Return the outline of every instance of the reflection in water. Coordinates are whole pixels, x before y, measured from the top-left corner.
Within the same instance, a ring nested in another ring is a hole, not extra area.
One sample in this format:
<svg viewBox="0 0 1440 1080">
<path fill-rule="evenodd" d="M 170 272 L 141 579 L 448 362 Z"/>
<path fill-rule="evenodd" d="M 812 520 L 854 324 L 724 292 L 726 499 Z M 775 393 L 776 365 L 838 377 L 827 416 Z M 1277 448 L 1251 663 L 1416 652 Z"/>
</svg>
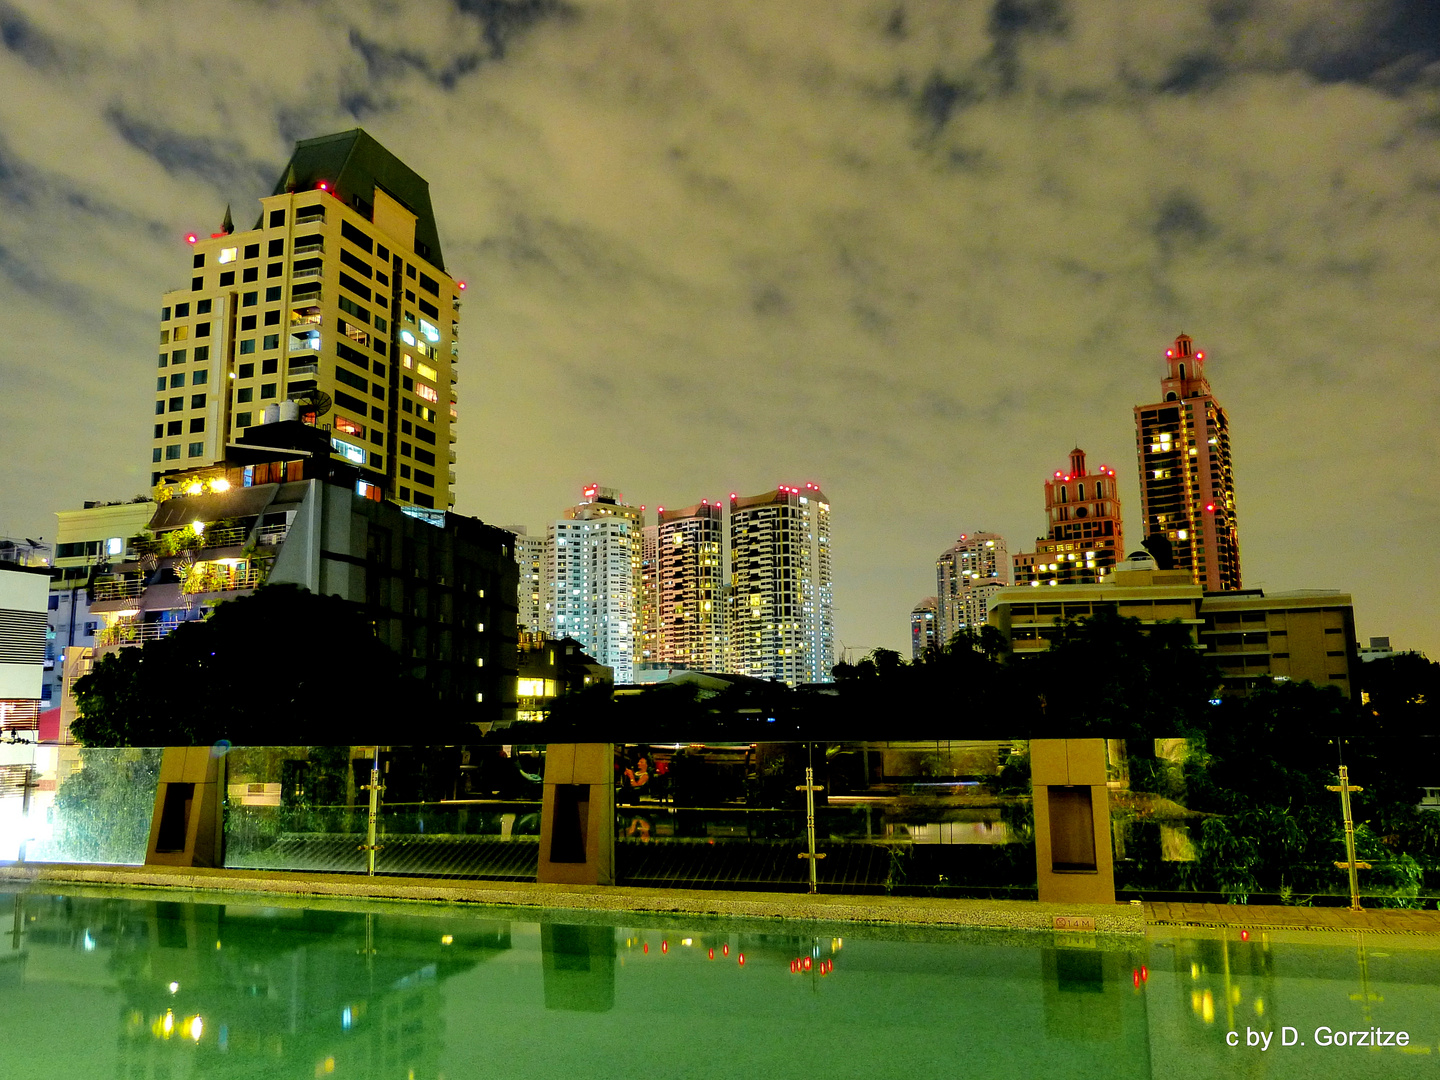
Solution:
<svg viewBox="0 0 1440 1080">
<path fill-rule="evenodd" d="M 1302 947 L 1197 934 L 1145 941 L 1079 935 L 883 930 L 702 919 L 567 923 L 550 914 L 499 921 L 482 909 L 367 906 L 344 910 L 244 903 L 198 904 L 103 896 L 35 895 L 14 898 L 10 949 L 0 949 L 0 992 L 7 1029 L 26 1036 L 0 1040 L 0 1077 L 154 1078 L 345 1077 L 427 1080 L 476 1076 L 627 1078 L 636 1076 L 886 1077 L 932 1075 L 938 1067 L 983 1077 L 1181 1077 L 1254 1073 L 1258 1062 L 1224 1043 L 1227 1030 L 1383 1026 L 1409 1030 L 1413 1048 L 1437 1049 L 1437 952 L 1396 943 Z M 1332 1075 L 1398 1075 L 1399 1051 L 1372 1051 L 1329 1064 Z M 1309 1076 L 1326 1061 L 1299 1047 L 1258 1065 L 1267 1076 Z"/>
</svg>

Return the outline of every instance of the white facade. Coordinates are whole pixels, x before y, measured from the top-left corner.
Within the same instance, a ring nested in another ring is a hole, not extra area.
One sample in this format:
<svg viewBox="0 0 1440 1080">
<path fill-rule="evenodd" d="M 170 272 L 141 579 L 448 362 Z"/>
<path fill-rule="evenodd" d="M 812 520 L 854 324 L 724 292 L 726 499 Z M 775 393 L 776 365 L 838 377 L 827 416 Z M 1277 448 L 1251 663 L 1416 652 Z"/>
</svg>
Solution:
<svg viewBox="0 0 1440 1080">
<path fill-rule="evenodd" d="M 635 628 L 633 605 L 632 548 L 640 539 L 634 535 L 631 522 L 619 516 L 592 520 L 562 520 L 551 523 L 545 543 L 544 631 L 552 636 L 573 638 L 599 663 L 613 668 L 616 683 L 632 682 Z"/>
<path fill-rule="evenodd" d="M 503 527 L 514 536 L 513 550 L 519 571 L 517 590 L 517 626 L 520 631 L 537 632 L 545 630 L 545 608 L 544 597 L 547 537 L 529 535 L 525 525 Z"/>
<path fill-rule="evenodd" d="M 989 601 L 997 589 L 1012 584 L 1012 561 L 1004 538 L 998 534 L 983 533 L 962 534 L 958 541 L 937 559 L 937 620 L 942 643 L 948 643 L 957 632 L 977 632 L 986 624 Z"/>
</svg>

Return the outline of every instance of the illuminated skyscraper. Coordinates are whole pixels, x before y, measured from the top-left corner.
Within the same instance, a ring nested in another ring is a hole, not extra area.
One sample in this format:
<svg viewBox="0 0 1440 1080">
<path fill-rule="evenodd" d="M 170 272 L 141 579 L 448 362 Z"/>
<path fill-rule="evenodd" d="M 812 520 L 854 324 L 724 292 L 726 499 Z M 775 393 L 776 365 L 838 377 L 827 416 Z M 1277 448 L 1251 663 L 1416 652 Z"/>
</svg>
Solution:
<svg viewBox="0 0 1440 1080">
<path fill-rule="evenodd" d="M 1035 553 L 1017 553 L 1013 558 L 1013 584 L 1095 584 L 1104 573 L 1125 557 L 1120 499 L 1114 471 L 1103 464 L 1094 475 L 1087 472 L 1084 451 L 1077 447 L 1071 451 L 1068 471 L 1058 471 L 1044 484 L 1048 535 L 1037 539 Z"/>
<path fill-rule="evenodd" d="M 1228 416 L 1213 396 L 1205 373 L 1205 353 L 1194 349 L 1192 339 L 1181 333 L 1166 353 L 1168 374 L 1162 381 L 1162 402 L 1135 407 L 1143 534 L 1153 554 L 1167 543 L 1175 567 L 1189 570 L 1193 581 L 1209 591 L 1233 591 L 1242 587 Z"/>
<path fill-rule="evenodd" d="M 911 618 L 912 648 L 912 660 L 918 660 L 925 656 L 930 650 L 938 648 L 946 642 L 940 636 L 937 618 L 938 606 L 938 598 L 932 596 L 922 600 L 912 609 Z"/>
<path fill-rule="evenodd" d="M 834 652 L 830 542 L 830 503 L 818 486 L 808 483 L 804 489 L 784 486 L 754 497 L 730 497 L 730 559 L 731 581 L 729 643 L 732 671 L 737 674 L 779 680 L 791 685 L 831 681 Z"/>
<path fill-rule="evenodd" d="M 633 680 L 634 623 L 632 610 L 631 523 L 621 518 L 611 517 L 595 520 L 560 520 L 549 525 L 546 549 L 545 632 L 553 637 L 572 637 L 594 660 L 613 669 L 616 682 L 627 683 Z"/>
<path fill-rule="evenodd" d="M 978 632 L 986 622 L 989 599 L 997 589 L 1011 584 L 1012 565 L 1005 539 L 1001 535 L 982 532 L 973 535 L 962 534 L 957 542 L 937 559 L 937 618 L 941 643 L 948 643 L 959 631 Z"/>
<path fill-rule="evenodd" d="M 645 507 L 625 504 L 621 493 L 615 489 L 592 484 L 585 485 L 582 494 L 583 502 L 567 509 L 563 516 L 568 520 L 600 521 L 609 518 L 627 521 L 630 525 L 629 534 L 632 597 L 630 607 L 632 614 L 633 663 L 644 660 L 643 629 L 646 619 L 644 580 L 643 576 Z M 600 661 L 608 665 L 610 661 Z"/>
<path fill-rule="evenodd" d="M 724 614 L 721 602 L 723 525 L 721 504 L 706 501 L 678 510 L 659 508 L 656 535 L 657 586 L 658 604 L 656 662 L 701 671 L 723 670 Z"/>
<path fill-rule="evenodd" d="M 535 633 L 544 629 L 544 585 L 547 562 L 546 557 L 547 537 L 529 535 L 526 525 L 504 526 L 514 537 L 513 549 L 519 572 L 517 599 L 517 624 L 520 631 Z"/>
<path fill-rule="evenodd" d="M 218 233 L 191 237 L 192 276 L 188 287 L 163 295 L 151 460 L 152 476 L 209 465 L 274 406 L 279 415 L 328 426 L 332 454 L 356 466 L 360 494 L 442 512 L 452 504 L 460 286 L 446 272 L 426 181 L 360 129 L 301 142 L 251 230 L 235 233 L 228 209 Z"/>
</svg>

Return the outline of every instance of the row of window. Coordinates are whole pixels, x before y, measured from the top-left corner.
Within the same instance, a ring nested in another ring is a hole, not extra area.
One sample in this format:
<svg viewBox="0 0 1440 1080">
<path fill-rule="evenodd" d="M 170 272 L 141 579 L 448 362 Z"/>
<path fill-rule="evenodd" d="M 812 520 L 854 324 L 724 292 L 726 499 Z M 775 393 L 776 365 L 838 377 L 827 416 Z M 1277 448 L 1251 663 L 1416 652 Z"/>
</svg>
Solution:
<svg viewBox="0 0 1440 1080">
<path fill-rule="evenodd" d="M 183 396 L 174 396 L 167 399 L 159 399 L 155 404 L 155 414 L 160 415 L 167 412 L 183 411 L 185 407 Z M 194 409 L 204 408 L 206 404 L 206 394 L 200 394 L 192 395 L 189 408 Z"/>
<path fill-rule="evenodd" d="M 168 461 L 180 460 L 181 456 L 181 444 L 176 443 L 163 447 L 163 460 Z M 189 442 L 186 456 L 190 458 L 198 458 L 204 456 L 205 443 L 201 442 Z M 152 450 L 152 462 L 162 462 L 162 448 L 158 446 Z"/>
<path fill-rule="evenodd" d="M 153 437 L 157 439 L 178 436 L 184 433 L 183 428 L 186 422 L 182 420 L 173 420 L 166 423 L 155 423 Z M 202 417 L 197 417 L 189 420 L 189 434 L 204 433 L 206 420 Z"/>
<path fill-rule="evenodd" d="M 188 350 L 184 349 L 178 349 L 168 353 L 160 353 L 158 359 L 158 367 L 164 368 L 168 365 L 186 363 Z M 199 346 L 194 349 L 194 362 L 199 363 L 207 362 L 209 358 L 209 346 Z"/>
<path fill-rule="evenodd" d="M 192 372 L 191 385 L 196 386 L 208 383 L 209 369 L 200 367 Z M 182 371 L 171 374 L 168 379 L 169 388 L 178 388 L 186 386 L 186 373 Z M 167 387 L 167 377 L 162 375 L 157 378 L 157 391 L 164 391 Z"/>
</svg>

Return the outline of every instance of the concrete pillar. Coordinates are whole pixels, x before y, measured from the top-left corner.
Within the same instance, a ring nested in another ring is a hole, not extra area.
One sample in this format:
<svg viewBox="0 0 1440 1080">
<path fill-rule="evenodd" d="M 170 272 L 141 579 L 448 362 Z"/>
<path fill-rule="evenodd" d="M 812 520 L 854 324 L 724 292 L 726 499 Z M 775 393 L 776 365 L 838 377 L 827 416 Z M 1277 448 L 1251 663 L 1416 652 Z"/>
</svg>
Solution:
<svg viewBox="0 0 1440 1080">
<path fill-rule="evenodd" d="M 216 867 L 223 865 L 223 818 L 220 801 L 224 790 L 224 759 L 208 747 L 166 747 L 163 753 L 145 862 L 149 865 Z"/>
<path fill-rule="evenodd" d="M 546 754 L 537 881 L 542 883 L 593 884 L 614 884 L 615 780 L 613 743 L 582 743 L 578 744 L 549 744 Z"/>
<path fill-rule="evenodd" d="M 1043 902 L 1114 903 L 1115 893 L 1104 739 L 1033 739 L 1030 744 L 1039 900 Z"/>
</svg>

